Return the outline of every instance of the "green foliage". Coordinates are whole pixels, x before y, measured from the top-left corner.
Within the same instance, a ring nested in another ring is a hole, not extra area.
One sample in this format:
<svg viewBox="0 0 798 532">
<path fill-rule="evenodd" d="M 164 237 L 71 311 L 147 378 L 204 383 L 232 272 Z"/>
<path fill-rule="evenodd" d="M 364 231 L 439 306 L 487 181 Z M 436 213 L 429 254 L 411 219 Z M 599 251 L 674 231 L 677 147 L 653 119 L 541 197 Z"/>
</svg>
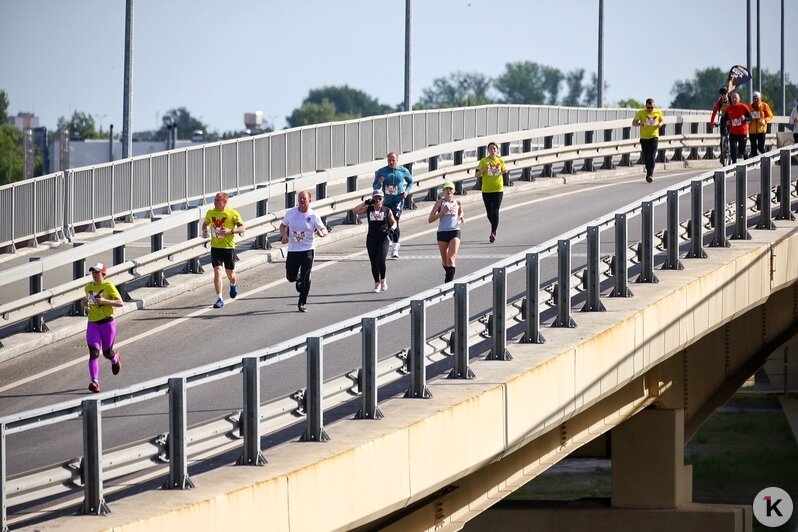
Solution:
<svg viewBox="0 0 798 532">
<path fill-rule="evenodd" d="M 102 138 L 102 135 L 97 131 L 93 117 L 89 114 L 77 111 L 76 110 L 68 121 L 64 116 L 59 118 L 57 124 L 57 129 L 62 130 L 69 130 L 70 139 L 75 140 L 80 140 Z"/>
<path fill-rule="evenodd" d="M 359 90 L 345 86 L 328 86 L 317 89 L 313 89 L 309 91 L 308 96 L 304 99 L 303 104 L 310 103 L 321 104 L 326 100 L 333 104 L 338 115 L 346 115 L 354 117 L 361 117 L 374 116 L 389 113 L 395 110 L 391 107 L 380 103 L 374 98 Z"/>
<path fill-rule="evenodd" d="M 9 103 L 7 94 L 4 90 L 0 90 L 0 125 L 6 124 L 8 119 L 8 115 L 7 115 Z"/>
<path fill-rule="evenodd" d="M 765 69 L 762 69 L 762 83 L 761 88 L 762 100 L 768 103 L 775 115 L 782 115 L 781 102 L 781 78 L 779 72 L 772 73 Z M 798 97 L 798 86 L 790 81 L 789 75 L 785 72 L 785 103 L 786 107 L 785 114 L 789 115 Z M 756 83 L 758 79 L 758 71 L 754 68 L 752 71 L 752 80 L 756 91 Z"/>
<path fill-rule="evenodd" d="M 324 98 L 320 103 L 306 102 L 299 108 L 294 110 L 291 115 L 287 117 L 288 127 L 295 127 L 350 119 L 359 117 L 337 112 L 335 104 Z"/>
<path fill-rule="evenodd" d="M 504 73 L 497 78 L 493 84 L 496 90 L 503 95 L 501 99 L 502 103 L 511 104 L 542 104 L 555 105 L 558 101 L 560 85 L 565 76 L 559 69 L 529 61 L 508 63 Z"/>
<path fill-rule="evenodd" d="M 696 70 L 694 78 L 686 80 L 677 80 L 670 92 L 674 97 L 669 107 L 683 109 L 711 109 L 718 97 L 718 89 L 727 83 L 727 72 L 717 67 L 711 67 L 700 70 Z"/>
<path fill-rule="evenodd" d="M 567 93 L 560 103 L 562 106 L 579 106 L 582 100 L 582 96 L 584 92 L 583 82 L 585 73 L 585 69 L 576 69 L 566 74 L 565 79 L 567 89 Z"/>
<path fill-rule="evenodd" d="M 418 103 L 421 108 L 429 109 L 484 105 L 496 102 L 487 94 L 491 84 L 490 78 L 480 73 L 466 73 L 457 71 L 448 78 L 436 78 L 433 82 L 433 87 L 424 89 Z"/>
<path fill-rule="evenodd" d="M 644 103 L 637 100 L 633 98 L 629 98 L 627 99 L 622 99 L 617 103 L 617 107 L 622 108 L 626 108 L 641 109 L 644 107 Z"/>
<path fill-rule="evenodd" d="M 24 167 L 23 136 L 21 131 L 14 126 L 7 124 L 2 124 L 0 127 L 0 185 L 11 183 L 22 179 Z"/>
</svg>

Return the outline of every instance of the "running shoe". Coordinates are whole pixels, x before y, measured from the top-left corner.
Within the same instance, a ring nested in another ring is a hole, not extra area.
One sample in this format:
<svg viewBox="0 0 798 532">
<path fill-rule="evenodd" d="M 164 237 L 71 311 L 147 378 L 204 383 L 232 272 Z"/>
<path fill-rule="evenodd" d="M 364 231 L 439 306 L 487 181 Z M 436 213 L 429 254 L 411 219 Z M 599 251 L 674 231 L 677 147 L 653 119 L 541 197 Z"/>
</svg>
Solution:
<svg viewBox="0 0 798 532">
<path fill-rule="evenodd" d="M 298 304 L 298 312 L 304 313 L 307 312 L 307 309 L 305 304 Z"/>
<path fill-rule="evenodd" d="M 88 385 L 88 390 L 92 392 L 93 393 L 99 393 L 101 390 L 99 385 L 97 381 L 93 381 Z"/>
<path fill-rule="evenodd" d="M 393 244 L 391 256 L 393 258 L 399 258 L 399 252 L 400 244 L 397 242 Z"/>
<path fill-rule="evenodd" d="M 379 282 L 375 282 L 375 285 L 373 291 L 374 292 L 376 293 L 381 291 L 381 283 Z"/>
<path fill-rule="evenodd" d="M 116 362 L 112 362 L 112 371 L 113 375 L 118 375 L 120 372 L 122 367 L 121 358 L 121 354 L 117 352 L 116 355 Z"/>
<path fill-rule="evenodd" d="M 224 306 L 224 302 L 222 298 L 218 298 L 216 302 L 214 303 L 213 308 L 214 308 L 218 309 L 223 307 Z"/>
<path fill-rule="evenodd" d="M 490 243 L 494 243 L 496 239 L 496 234 L 495 232 L 491 232 L 489 237 L 489 241 Z"/>
<path fill-rule="evenodd" d="M 385 291 L 387 291 L 388 287 L 387 282 L 386 280 L 382 280 L 380 284 L 380 290 L 384 292 Z"/>
<path fill-rule="evenodd" d="M 229 294 L 232 299 L 233 297 L 233 299 L 237 297 L 238 293 L 237 285 L 230 285 L 230 290 Z"/>
<path fill-rule="evenodd" d="M 648 183 L 652 183 L 653 181 L 652 175 L 651 174 L 647 174 L 646 176 L 646 180 Z"/>
</svg>

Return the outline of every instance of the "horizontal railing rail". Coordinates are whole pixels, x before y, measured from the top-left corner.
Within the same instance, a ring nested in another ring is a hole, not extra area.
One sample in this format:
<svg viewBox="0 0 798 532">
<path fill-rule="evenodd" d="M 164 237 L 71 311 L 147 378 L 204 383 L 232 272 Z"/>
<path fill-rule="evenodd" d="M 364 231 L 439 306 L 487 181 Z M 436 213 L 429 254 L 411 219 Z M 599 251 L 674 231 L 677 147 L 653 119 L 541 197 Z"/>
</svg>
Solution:
<svg viewBox="0 0 798 532">
<path fill-rule="evenodd" d="M 272 346 L 181 373 L 80 400 L 74 400 L 0 418 L 0 492 L 2 527 L 8 526 L 7 505 L 14 506 L 66 491 L 83 494 L 82 513 L 102 514 L 108 511 L 103 494 L 103 482 L 162 463 L 168 466 L 166 489 L 187 489 L 195 486 L 188 476 L 187 457 L 203 452 L 241 448 L 240 465 L 263 465 L 262 434 L 302 422 L 304 441 L 321 441 L 329 438 L 324 429 L 322 398 L 327 410 L 350 400 L 360 401 L 359 418 L 372 419 L 382 418 L 377 399 L 378 387 L 405 377 L 410 383 L 405 397 L 428 397 L 426 370 L 432 362 L 451 361 L 450 379 L 475 378 L 469 366 L 470 349 L 480 342 L 489 341 L 488 359 L 509 360 L 507 345 L 510 327 L 522 326 L 519 342 L 545 343 L 540 327 L 545 314 L 552 327 L 576 327 L 572 314 L 576 293 L 584 300 L 583 311 L 603 311 L 601 284 L 613 289 L 609 297 L 630 297 L 629 276 L 634 267 L 638 283 L 658 282 L 653 268 L 658 261 L 661 270 L 684 269 L 682 259 L 707 257 L 705 247 L 728 247 L 735 239 L 746 239 L 753 223 L 748 214 L 758 212 L 756 229 L 774 229 L 773 219 L 794 220 L 793 201 L 796 196 L 790 163 L 798 148 L 794 145 L 728 167 L 705 173 L 647 197 L 449 284 L 438 286 L 374 312 L 352 318 Z M 5 439 L 39 427 L 81 418 L 84 426 L 84 456 L 47 468 L 6 477 Z M 99 419 L 111 409 L 162 397 L 169 399 L 170 433 L 104 453 Z M 242 410 L 188 429 L 185 419 L 186 389 L 241 374 L 245 396 Z M 309 375 L 304 389 L 260 405 L 260 369 L 305 353 Z M 321 379 L 325 346 L 358 334 L 362 337 L 362 365 L 325 382 Z M 409 315 L 410 343 L 397 354 L 377 362 L 376 333 L 380 327 Z M 431 338 L 426 335 L 426 308 L 454 298 L 454 318 L 451 327 Z M 470 322 L 469 294 L 478 287 L 492 285 L 492 303 Z M 523 271 L 524 290 L 508 297 L 508 275 Z M 576 244 L 587 246 L 586 263 L 574 269 L 571 264 L 571 249 Z M 748 170 L 760 168 L 760 189 L 751 199 L 747 190 Z M 614 231 L 614 253 L 601 255 L 600 231 Z M 556 260 L 556 274 L 551 280 L 540 281 L 541 260 Z M 640 239 L 635 242 L 628 241 L 629 218 L 640 218 Z M 684 220 L 679 216 L 679 197 L 690 194 L 690 212 Z M 703 189 L 712 188 L 714 210 L 704 210 Z M 730 205 L 726 200 L 727 179 L 731 178 L 736 194 Z M 771 178 L 775 160 L 779 163 L 777 183 Z M 655 216 L 655 207 L 665 207 L 665 216 Z"/>
</svg>

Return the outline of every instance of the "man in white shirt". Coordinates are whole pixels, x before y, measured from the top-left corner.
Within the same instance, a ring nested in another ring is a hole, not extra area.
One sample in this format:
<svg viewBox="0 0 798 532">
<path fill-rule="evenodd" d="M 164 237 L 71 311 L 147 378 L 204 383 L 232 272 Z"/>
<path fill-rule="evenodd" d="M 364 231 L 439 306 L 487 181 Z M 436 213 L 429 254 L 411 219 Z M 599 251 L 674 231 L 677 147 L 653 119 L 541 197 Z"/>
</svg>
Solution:
<svg viewBox="0 0 798 532">
<path fill-rule="evenodd" d="M 328 234 L 322 219 L 310 207 L 312 197 L 310 191 L 301 191 L 298 195 L 297 200 L 298 206 L 288 210 L 280 226 L 281 242 L 287 245 L 286 268 L 286 277 L 289 282 L 295 282 L 297 291 L 299 292 L 298 307 L 298 312 L 306 312 L 306 305 L 311 283 L 311 271 L 314 259 L 315 237 L 324 237 Z"/>
</svg>

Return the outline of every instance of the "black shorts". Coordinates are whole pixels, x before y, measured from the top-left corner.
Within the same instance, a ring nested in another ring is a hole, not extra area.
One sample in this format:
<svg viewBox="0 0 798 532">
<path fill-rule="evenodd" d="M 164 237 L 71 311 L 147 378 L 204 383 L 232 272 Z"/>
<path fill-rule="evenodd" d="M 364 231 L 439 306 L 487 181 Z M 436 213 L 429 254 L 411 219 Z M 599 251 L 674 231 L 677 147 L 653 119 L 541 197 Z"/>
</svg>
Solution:
<svg viewBox="0 0 798 532">
<path fill-rule="evenodd" d="M 460 230 L 450 230 L 446 231 L 437 231 L 437 242 L 443 242 L 447 243 L 456 238 L 459 239 L 461 238 L 461 234 Z"/>
<path fill-rule="evenodd" d="M 213 268 L 224 266 L 226 270 L 233 270 L 235 263 L 235 253 L 233 248 L 211 248 L 211 260 Z"/>
</svg>

